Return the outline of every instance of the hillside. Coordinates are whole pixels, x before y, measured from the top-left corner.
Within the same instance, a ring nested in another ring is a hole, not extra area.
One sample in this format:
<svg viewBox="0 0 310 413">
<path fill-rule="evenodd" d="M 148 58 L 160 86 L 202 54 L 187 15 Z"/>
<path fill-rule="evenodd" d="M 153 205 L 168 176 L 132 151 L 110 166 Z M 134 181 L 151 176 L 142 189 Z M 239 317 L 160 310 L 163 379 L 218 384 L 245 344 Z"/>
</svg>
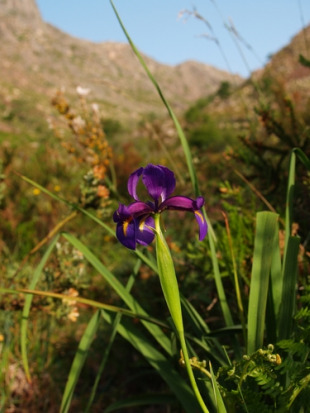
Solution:
<svg viewBox="0 0 310 413">
<path fill-rule="evenodd" d="M 106 116 L 126 120 L 139 119 L 142 114 L 155 113 L 161 114 L 164 110 L 157 94 L 130 48 L 128 44 L 110 43 L 93 43 L 75 38 L 42 21 L 35 0 L 0 0 L 0 51 L 1 55 L 0 70 L 0 95 L 8 105 L 15 99 L 30 99 L 41 110 L 46 111 L 50 100 L 57 89 L 64 88 L 67 94 L 74 94 L 78 85 L 91 89 L 91 98 L 100 104 Z M 170 102 L 177 111 L 184 111 L 192 101 L 216 91 L 222 81 L 241 82 L 240 78 L 206 65 L 191 61 L 175 66 L 162 65 L 144 55 L 148 66 L 159 82 Z"/>
<path fill-rule="evenodd" d="M 276 93 L 281 90 L 281 93 L 288 93 L 300 107 L 305 109 L 306 105 L 310 102 L 309 98 L 310 86 L 310 69 L 299 62 L 300 54 L 309 60 L 310 58 L 310 26 L 308 26 L 293 37 L 290 43 L 273 55 L 268 63 L 264 68 L 254 72 L 248 80 L 242 84 L 238 90 L 227 99 L 216 98 L 206 109 L 209 113 L 226 118 L 228 123 L 234 123 L 236 128 L 241 123 L 253 117 L 254 113 L 254 108 L 262 94 L 265 96 L 271 92 Z"/>
</svg>

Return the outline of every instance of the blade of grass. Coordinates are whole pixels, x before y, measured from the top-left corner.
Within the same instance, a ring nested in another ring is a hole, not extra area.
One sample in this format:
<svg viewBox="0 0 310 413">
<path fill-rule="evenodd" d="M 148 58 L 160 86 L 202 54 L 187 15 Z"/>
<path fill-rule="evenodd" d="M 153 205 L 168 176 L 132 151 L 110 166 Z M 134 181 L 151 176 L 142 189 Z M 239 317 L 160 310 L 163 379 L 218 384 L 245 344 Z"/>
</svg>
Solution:
<svg viewBox="0 0 310 413">
<path fill-rule="evenodd" d="M 71 367 L 63 395 L 60 409 L 60 413 L 67 413 L 70 407 L 71 402 L 75 388 L 81 372 L 82 368 L 85 363 L 89 349 L 92 343 L 99 326 L 101 310 L 97 310 L 89 322 L 87 326 L 81 339 L 72 364 Z"/>
<path fill-rule="evenodd" d="M 257 349 L 262 348 L 264 333 L 266 309 L 269 281 L 272 260 L 275 235 L 278 229 L 278 215 L 274 213 L 264 211 L 257 213 L 256 232 L 254 247 L 253 261 L 249 301 L 248 312 L 248 343 L 247 353 L 252 355 Z"/>
<path fill-rule="evenodd" d="M 299 148 L 294 148 L 293 151 L 298 157 L 299 159 L 304 165 L 309 172 L 310 170 L 310 160 L 308 156 Z"/>
<path fill-rule="evenodd" d="M 175 404 L 175 398 L 169 395 L 154 394 L 152 395 L 143 395 L 129 398 L 115 402 L 106 409 L 105 408 L 104 413 L 110 413 L 120 409 L 131 408 L 142 406 L 158 405 L 162 405 L 166 406 Z"/>
<path fill-rule="evenodd" d="M 142 315 L 149 316 L 143 309 L 140 305 L 119 281 L 99 260 L 84 244 L 71 234 L 63 233 L 64 238 L 83 254 L 86 259 L 104 278 L 117 293 L 121 299 L 125 302 L 132 311 L 139 313 Z M 149 323 L 145 321 L 142 321 L 147 330 L 151 333 L 158 343 L 164 348 L 167 353 L 171 355 L 171 348 L 170 341 L 168 338 L 158 326 Z"/>
<path fill-rule="evenodd" d="M 227 413 L 227 411 L 222 397 L 220 391 L 215 377 L 213 371 L 211 363 L 209 363 L 210 372 L 211 374 L 211 378 L 214 394 L 215 401 L 217 412 L 218 413 Z"/>
<path fill-rule="evenodd" d="M 96 392 L 107 361 L 115 339 L 117 333 L 118 325 L 120 324 L 122 316 L 121 313 L 117 313 L 112 324 L 112 329 L 110 337 L 106 347 L 103 354 L 102 360 L 99 367 L 94 384 L 92 388 L 91 392 L 85 411 L 85 413 L 89 412 L 95 397 Z M 133 286 L 141 264 L 141 260 L 137 260 L 137 262 L 134 268 L 133 273 L 129 278 L 126 285 L 126 289 L 129 293 Z"/>
<path fill-rule="evenodd" d="M 181 296 L 181 302 L 185 317 L 187 317 L 191 326 L 195 331 L 194 336 L 202 339 L 198 341 L 203 341 L 204 345 L 211 357 L 213 357 L 216 361 L 222 365 L 226 365 L 226 359 L 224 354 L 222 348 L 217 339 L 210 337 L 207 341 L 206 338 L 211 332 L 208 326 L 190 302 L 185 298 Z M 186 338 L 188 337 L 186 334 Z"/>
<path fill-rule="evenodd" d="M 237 269 L 233 245 L 229 223 L 226 213 L 222 212 L 222 214 L 224 218 L 226 229 L 231 258 L 233 270 L 234 280 L 234 286 L 239 314 L 240 319 L 243 330 L 243 335 L 244 343 L 246 343 L 246 324 L 244 311 L 242 298 L 240 286 L 240 282 Z"/>
<path fill-rule="evenodd" d="M 186 137 L 180 124 L 170 105 L 166 99 L 159 85 L 146 64 L 142 56 L 139 52 L 127 31 L 116 9 L 112 0 L 110 0 L 111 5 L 122 29 L 133 51 L 156 89 L 174 124 L 180 140 L 186 160 L 191 182 L 196 196 L 200 195 L 197 178 L 194 166 L 190 149 Z M 204 215 L 208 224 L 209 229 L 208 236 L 211 252 L 212 262 L 217 290 L 218 292 L 219 300 L 223 313 L 227 327 L 233 325 L 233 322 L 230 310 L 227 302 L 226 295 L 224 290 L 220 273 L 214 240 L 216 239 L 211 223 L 206 213 L 205 209 L 203 209 Z"/>
<path fill-rule="evenodd" d="M 297 276 L 297 264 L 300 240 L 301 238 L 297 237 L 289 236 L 287 250 L 284 264 L 283 277 L 283 282 L 281 303 L 279 315 L 278 330 L 278 337 L 280 340 L 289 338 L 291 333 L 292 326 L 292 322 L 295 311 L 296 288 Z"/>
<path fill-rule="evenodd" d="M 19 289 L 15 289 L 17 290 L 2 288 L 0 286 L 0 292 L 6 294 L 19 294 L 21 293 L 33 295 L 50 297 L 57 298 L 66 301 L 72 301 L 77 302 L 88 305 L 92 307 L 105 310 L 111 312 L 115 313 L 119 313 L 128 317 L 133 318 L 137 318 L 146 321 L 164 329 L 172 329 L 169 325 L 159 320 L 144 314 L 140 314 L 121 307 L 114 306 L 89 299 L 74 296 L 70 296 L 63 294 L 37 290 Z"/>
<path fill-rule="evenodd" d="M 288 243 L 288 240 L 291 234 L 293 211 L 293 204 L 295 184 L 295 178 L 296 160 L 296 156 L 294 151 L 292 151 L 290 160 L 289 171 L 287 191 L 286 201 L 285 220 L 285 241 L 284 258 L 284 262 L 285 262 Z"/>
<path fill-rule="evenodd" d="M 281 303 L 282 297 L 283 278 L 282 273 L 282 268 L 281 255 L 279 241 L 279 233 L 280 232 L 276 231 L 274 241 L 273 254 L 271 266 L 270 282 L 269 286 L 267 304 L 267 312 L 268 316 L 266 319 L 266 328 L 267 338 L 269 343 L 275 343 L 277 340 L 277 325 L 279 317 L 279 311 Z"/>
<path fill-rule="evenodd" d="M 173 364 L 160 352 L 156 348 L 136 326 L 129 320 L 123 318 L 121 324 L 118 325 L 118 333 L 130 343 L 148 362 L 159 374 L 168 385 L 179 401 L 182 405 L 186 412 L 191 413 L 200 411 L 200 409 L 196 399 L 190 387 L 186 383 Z M 103 311 L 103 318 L 110 323 L 112 323 L 113 319 L 109 313 Z"/>
<path fill-rule="evenodd" d="M 21 352 L 22 361 L 26 376 L 28 381 L 31 381 L 31 378 L 29 368 L 29 363 L 27 353 L 27 334 L 28 322 L 31 304 L 32 303 L 33 295 L 27 295 L 25 299 L 24 305 L 22 313 L 21 328 L 21 334 L 20 338 Z M 33 273 L 33 277 L 29 285 L 29 289 L 34 289 L 39 280 L 41 273 L 49 258 L 51 253 L 55 246 L 59 237 L 58 234 L 49 245 L 40 262 Z"/>
<path fill-rule="evenodd" d="M 193 163 L 191 154 L 187 140 L 181 126 L 170 105 L 165 98 L 163 93 L 159 85 L 156 80 L 153 76 L 145 62 L 128 33 L 116 9 L 112 0 L 110 0 L 111 5 L 117 18 L 120 25 L 128 41 L 139 61 L 141 65 L 146 72 L 150 80 L 155 87 L 172 120 L 175 126 L 179 137 L 181 141 L 189 172 L 190 177 L 196 196 L 199 194 L 198 184 L 196 175 Z"/>
</svg>

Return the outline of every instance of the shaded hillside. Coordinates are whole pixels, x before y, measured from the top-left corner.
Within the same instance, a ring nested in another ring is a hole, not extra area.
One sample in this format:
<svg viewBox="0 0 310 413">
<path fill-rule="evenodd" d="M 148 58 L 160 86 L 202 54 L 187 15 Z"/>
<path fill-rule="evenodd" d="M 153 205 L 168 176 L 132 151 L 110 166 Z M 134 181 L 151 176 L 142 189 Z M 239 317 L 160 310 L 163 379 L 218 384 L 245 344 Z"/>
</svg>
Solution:
<svg viewBox="0 0 310 413">
<path fill-rule="evenodd" d="M 72 93 L 78 85 L 91 89 L 93 99 L 101 104 L 107 116 L 123 119 L 137 119 L 144 113 L 163 113 L 164 109 L 154 89 L 130 48 L 127 44 L 111 43 L 98 44 L 74 38 L 43 22 L 34 0 L 0 0 L 0 51 L 1 55 L 0 70 L 0 94 L 5 102 L 16 98 L 29 97 L 37 104 L 45 106 L 57 89 L 65 87 L 66 93 Z M 186 62 L 174 67 L 160 64 L 145 56 L 150 69 L 164 90 L 165 94 L 176 110 L 184 110 L 191 102 L 216 90 L 222 81 L 240 82 L 240 78 L 206 65 L 195 62 Z"/>
</svg>

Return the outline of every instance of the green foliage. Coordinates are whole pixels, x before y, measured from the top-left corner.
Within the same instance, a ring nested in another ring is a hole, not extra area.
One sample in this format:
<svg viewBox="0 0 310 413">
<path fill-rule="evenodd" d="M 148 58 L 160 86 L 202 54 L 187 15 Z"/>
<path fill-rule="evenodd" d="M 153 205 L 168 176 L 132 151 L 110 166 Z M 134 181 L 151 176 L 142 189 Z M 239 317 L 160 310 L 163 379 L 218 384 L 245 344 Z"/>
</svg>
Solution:
<svg viewBox="0 0 310 413">
<path fill-rule="evenodd" d="M 231 86 L 230 82 L 226 81 L 222 81 L 224 82 L 221 82 L 220 87 L 219 87 L 217 92 L 215 93 L 222 99 L 226 99 L 230 96 L 232 91 L 231 90 L 232 86 Z"/>
<path fill-rule="evenodd" d="M 279 355 L 274 353 L 274 347 L 270 344 L 266 350 L 260 349 L 250 355 L 243 356 L 242 360 L 238 361 L 233 361 L 232 365 L 225 367 L 221 367 L 218 372 L 217 378 L 221 387 L 225 403 L 229 408 L 229 412 L 250 412 L 255 410 L 265 412 L 279 411 L 277 400 L 281 396 L 283 389 L 280 382 L 280 377 L 277 371 L 277 367 L 281 363 L 281 359 Z"/>
<path fill-rule="evenodd" d="M 229 128 L 220 126 L 222 122 L 220 117 L 214 118 L 208 112 L 208 105 L 214 98 L 213 96 L 209 96 L 204 99 L 200 99 L 185 112 L 184 117 L 186 124 L 186 130 L 189 141 L 192 147 L 196 147 L 199 151 L 204 150 L 210 151 L 214 153 L 223 152 L 235 139 L 233 131 Z M 229 84 L 225 86 L 227 82 L 223 82 L 223 92 L 217 92 L 222 95 L 229 92 L 226 90 L 229 89 Z"/>
<path fill-rule="evenodd" d="M 306 58 L 306 57 L 301 54 L 299 56 L 299 62 L 304 66 L 310 68 L 310 60 Z"/>
</svg>

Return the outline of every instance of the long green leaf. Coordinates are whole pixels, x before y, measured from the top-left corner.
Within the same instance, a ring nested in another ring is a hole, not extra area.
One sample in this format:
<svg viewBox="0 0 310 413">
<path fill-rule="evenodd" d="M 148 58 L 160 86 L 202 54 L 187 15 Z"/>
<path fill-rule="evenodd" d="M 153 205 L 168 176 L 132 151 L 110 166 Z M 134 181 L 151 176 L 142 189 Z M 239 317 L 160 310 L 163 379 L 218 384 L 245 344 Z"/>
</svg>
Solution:
<svg viewBox="0 0 310 413">
<path fill-rule="evenodd" d="M 196 399 L 192 391 L 170 360 L 169 360 L 160 352 L 156 348 L 140 330 L 131 322 L 123 318 L 121 324 L 118 325 L 118 333 L 128 341 L 138 351 L 159 374 L 168 385 L 182 405 L 186 412 L 191 413 L 200 411 L 200 409 Z M 113 319 L 110 314 L 104 311 L 103 314 L 104 319 L 110 323 L 112 323 Z"/>
<path fill-rule="evenodd" d="M 190 325 L 194 330 L 194 337 L 201 337 L 201 339 L 196 339 L 203 342 L 204 350 L 208 352 L 209 356 L 210 357 L 215 360 L 222 365 L 226 365 L 226 360 L 225 355 L 221 346 L 216 338 L 209 337 L 207 340 L 208 336 L 211 332 L 208 326 L 200 315 L 190 302 L 185 298 L 181 296 L 181 302 L 183 310 L 184 316 L 188 318 Z M 185 338 L 188 338 L 187 334 Z"/>
<path fill-rule="evenodd" d="M 291 153 L 289 169 L 289 175 L 288 180 L 286 200 L 285 223 L 285 236 L 284 259 L 284 263 L 286 259 L 286 254 L 288 245 L 288 241 L 291 234 L 292 229 L 293 217 L 293 206 L 295 185 L 296 163 L 296 156 L 302 162 L 308 171 L 310 171 L 310 160 L 303 151 L 299 148 L 294 148 Z"/>
<path fill-rule="evenodd" d="M 217 410 L 217 413 L 227 413 L 227 411 L 221 394 L 213 371 L 211 363 L 209 365 L 210 367 L 211 377 L 214 394 L 214 397 Z"/>
<path fill-rule="evenodd" d="M 293 151 L 298 157 L 299 159 L 304 165 L 309 172 L 310 170 L 310 160 L 308 156 L 299 148 L 294 148 Z"/>
<path fill-rule="evenodd" d="M 266 319 L 266 330 L 268 342 L 273 343 L 277 342 L 277 325 L 279 317 L 279 312 L 282 299 L 282 290 L 283 284 L 282 267 L 280 247 L 279 240 L 279 231 L 276 231 L 274 240 L 273 253 L 271 267 L 270 281 L 268 293 L 267 310 L 268 316 Z"/>
<path fill-rule="evenodd" d="M 104 349 L 102 358 L 91 392 L 85 411 L 85 413 L 89 412 L 93 402 L 99 383 L 100 379 L 102 375 L 108 359 L 111 350 L 116 336 L 118 327 L 121 321 L 122 316 L 121 313 L 118 313 L 115 318 L 112 324 L 112 330 L 106 348 Z M 128 292 L 132 289 L 141 264 L 141 260 L 137 260 L 137 262 L 134 268 L 133 273 L 129 278 L 125 287 Z"/>
<path fill-rule="evenodd" d="M 248 354 L 252 354 L 263 345 L 266 309 L 269 281 L 273 252 L 275 235 L 278 229 L 278 215 L 274 213 L 264 211 L 257 214 L 256 230 L 251 281 L 248 314 Z"/>
<path fill-rule="evenodd" d="M 63 236 L 77 249 L 82 253 L 87 260 L 104 278 L 117 293 L 122 300 L 126 303 L 131 310 L 142 315 L 148 316 L 148 315 L 139 304 L 120 282 L 102 263 L 84 244 L 71 234 L 63 233 Z M 167 353 L 171 355 L 172 353 L 169 339 L 158 326 L 148 323 L 150 322 L 142 321 L 146 328 L 153 336 L 164 349 Z"/>
<path fill-rule="evenodd" d="M 175 404 L 175 398 L 170 395 L 152 394 L 154 395 L 143 395 L 129 398 L 117 401 L 112 404 L 106 409 L 105 408 L 104 413 L 110 413 L 120 409 L 126 409 L 141 406 L 160 405 L 164 405 L 166 406 Z"/>
<path fill-rule="evenodd" d="M 67 413 L 70 407 L 71 402 L 75 388 L 86 359 L 88 351 L 98 329 L 100 320 L 100 310 L 97 310 L 91 319 L 87 326 L 81 339 L 72 364 L 68 377 L 62 400 L 60 409 L 60 413 Z"/>
<path fill-rule="evenodd" d="M 280 310 L 279 314 L 278 331 L 278 337 L 280 340 L 289 338 L 291 333 L 293 317 L 295 312 L 296 287 L 297 279 L 297 264 L 300 240 L 300 238 L 296 237 L 290 236 L 288 240 L 287 252 L 285 258 L 283 274 L 283 282 L 281 302 Z"/>
<path fill-rule="evenodd" d="M 154 85 L 174 124 L 180 140 L 186 160 L 191 182 L 196 196 L 200 195 L 197 178 L 195 170 L 189 145 L 182 128 L 174 112 L 165 97 L 158 83 L 152 74 L 128 33 L 114 5 L 112 0 L 110 0 L 111 5 L 122 29 L 133 51 L 137 57 L 141 65 L 146 72 L 150 80 Z M 215 281 L 218 293 L 220 305 L 222 310 L 226 325 L 231 326 L 233 325 L 233 321 L 226 297 L 220 273 L 215 244 L 215 240 L 216 238 L 210 221 L 204 208 L 204 215 L 207 221 L 209 230 L 208 232 L 208 236 L 211 253 L 212 263 L 214 271 Z"/>
<path fill-rule="evenodd" d="M 175 126 L 182 145 L 185 156 L 187 163 L 188 168 L 191 181 L 195 191 L 196 196 L 199 192 L 197 179 L 193 163 L 191 154 L 188 143 L 181 126 L 170 105 L 166 99 L 159 85 L 154 77 L 148 68 L 142 56 L 139 52 L 129 35 L 114 5 L 112 0 L 110 0 L 111 5 L 117 18 L 120 25 L 128 41 L 139 61 L 142 66 L 146 72 L 151 82 L 152 82 L 156 89 L 170 116 L 173 121 Z"/>
<path fill-rule="evenodd" d="M 90 306 L 95 308 L 102 309 L 106 310 L 110 312 L 117 313 L 127 316 L 131 318 L 137 318 L 148 322 L 156 325 L 164 329 L 170 329 L 171 327 L 167 324 L 146 314 L 140 314 L 121 307 L 114 306 L 96 301 L 80 297 L 69 296 L 65 294 L 56 293 L 45 291 L 36 290 L 20 289 L 15 290 L 2 288 L 0 286 L 0 292 L 4 293 L 17 294 L 23 293 L 33 295 L 43 296 L 56 298 L 67 301 L 72 301 L 82 303 Z"/>
<path fill-rule="evenodd" d="M 284 258 L 284 262 L 287 249 L 288 241 L 291 234 L 292 223 L 293 219 L 293 204 L 295 184 L 295 178 L 296 160 L 296 156 L 294 151 L 291 152 L 288 181 L 286 200 L 285 223 L 285 239 Z"/>
<path fill-rule="evenodd" d="M 27 332 L 29 315 L 32 301 L 33 297 L 32 295 L 27 295 L 25 299 L 24 305 L 22 313 L 21 328 L 21 335 L 20 339 L 21 349 L 21 353 L 23 365 L 27 379 L 30 381 L 31 379 L 30 375 L 28 358 L 27 353 Z M 33 274 L 33 278 L 31 280 L 29 285 L 29 289 L 34 289 L 39 280 L 42 271 L 46 263 L 50 256 L 50 255 L 56 244 L 59 236 L 57 235 L 50 244 L 37 267 L 36 268 Z"/>
</svg>

